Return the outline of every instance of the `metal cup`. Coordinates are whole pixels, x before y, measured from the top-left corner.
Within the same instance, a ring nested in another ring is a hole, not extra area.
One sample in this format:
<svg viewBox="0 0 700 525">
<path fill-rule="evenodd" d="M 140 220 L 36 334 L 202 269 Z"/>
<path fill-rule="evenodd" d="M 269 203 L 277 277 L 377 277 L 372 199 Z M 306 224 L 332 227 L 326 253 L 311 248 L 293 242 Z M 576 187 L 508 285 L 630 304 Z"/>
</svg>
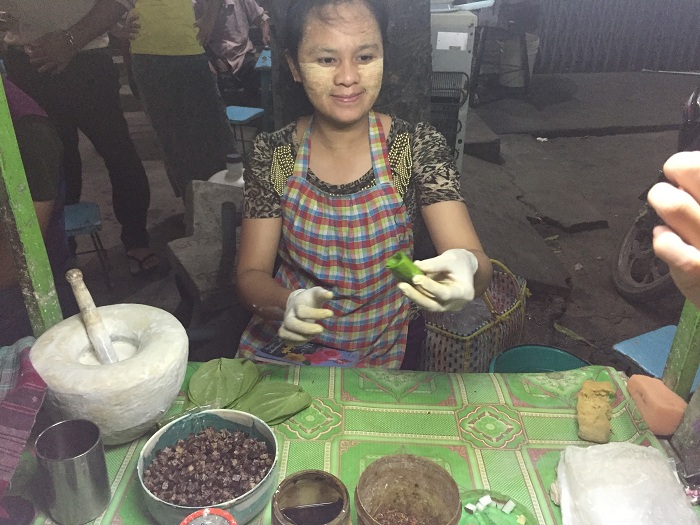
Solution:
<svg viewBox="0 0 700 525">
<path fill-rule="evenodd" d="M 47 510 L 53 520 L 62 525 L 81 525 L 90 521 L 97 517 L 105 510 L 111 499 L 111 495 L 102 440 L 98 426 L 89 421 L 76 419 L 59 422 L 44 430 L 38 437 L 35 443 L 40 476 L 45 484 L 45 492 Z"/>
</svg>

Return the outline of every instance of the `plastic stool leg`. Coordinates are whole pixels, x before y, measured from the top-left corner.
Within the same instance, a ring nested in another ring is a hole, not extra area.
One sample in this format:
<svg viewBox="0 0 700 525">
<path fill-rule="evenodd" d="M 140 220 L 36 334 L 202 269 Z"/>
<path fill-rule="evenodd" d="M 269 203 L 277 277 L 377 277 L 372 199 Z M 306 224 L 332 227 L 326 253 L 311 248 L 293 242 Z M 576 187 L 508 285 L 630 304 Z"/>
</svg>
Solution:
<svg viewBox="0 0 700 525">
<path fill-rule="evenodd" d="M 103 246 L 100 237 L 96 232 L 92 232 L 90 236 L 97 255 L 102 268 L 105 281 L 109 290 L 112 290 L 112 286 L 111 281 L 109 277 L 109 272 L 111 268 L 110 262 L 106 254 L 106 251 Z"/>
</svg>

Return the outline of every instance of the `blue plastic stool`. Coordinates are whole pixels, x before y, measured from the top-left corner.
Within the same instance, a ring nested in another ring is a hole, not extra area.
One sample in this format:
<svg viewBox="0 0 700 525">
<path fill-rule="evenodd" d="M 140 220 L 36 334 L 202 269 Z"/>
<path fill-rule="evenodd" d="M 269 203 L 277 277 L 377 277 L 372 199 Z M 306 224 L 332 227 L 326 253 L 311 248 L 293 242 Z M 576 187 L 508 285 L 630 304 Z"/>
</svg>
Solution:
<svg viewBox="0 0 700 525">
<path fill-rule="evenodd" d="M 91 202 L 83 202 L 75 204 L 67 205 L 64 208 L 64 218 L 66 234 L 70 239 L 82 235 L 89 235 L 95 249 L 76 252 L 75 256 L 88 253 L 96 253 L 103 271 L 104 276 L 108 289 L 112 288 L 109 273 L 111 266 L 105 249 L 98 232 L 101 230 L 101 218 L 98 204 Z"/>
<path fill-rule="evenodd" d="M 669 325 L 618 343 L 613 345 L 613 349 L 627 356 L 635 362 L 648 373 L 658 378 L 661 378 L 669 355 L 677 327 L 674 325 Z M 695 390 L 700 383 L 700 368 L 695 377 L 691 392 Z"/>
<path fill-rule="evenodd" d="M 235 141 L 241 141 L 243 155 L 245 159 L 246 153 L 245 143 L 250 141 L 245 140 L 243 132 L 243 126 L 251 123 L 264 115 L 265 110 L 261 108 L 234 106 L 228 106 L 226 109 L 227 117 L 232 127 Z"/>
</svg>

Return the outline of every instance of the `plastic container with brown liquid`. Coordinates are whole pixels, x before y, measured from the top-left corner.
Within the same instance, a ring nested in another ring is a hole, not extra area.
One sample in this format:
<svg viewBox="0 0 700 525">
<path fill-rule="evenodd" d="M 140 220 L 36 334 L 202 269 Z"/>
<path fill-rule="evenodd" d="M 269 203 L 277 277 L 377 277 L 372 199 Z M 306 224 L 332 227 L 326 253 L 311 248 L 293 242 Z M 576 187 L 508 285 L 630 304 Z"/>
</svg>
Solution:
<svg viewBox="0 0 700 525">
<path fill-rule="evenodd" d="M 327 472 L 319 470 L 304 470 L 296 473 L 284 479 L 280 484 L 272 498 L 272 514 L 271 521 L 272 525 L 350 525 L 349 493 L 341 480 Z"/>
</svg>

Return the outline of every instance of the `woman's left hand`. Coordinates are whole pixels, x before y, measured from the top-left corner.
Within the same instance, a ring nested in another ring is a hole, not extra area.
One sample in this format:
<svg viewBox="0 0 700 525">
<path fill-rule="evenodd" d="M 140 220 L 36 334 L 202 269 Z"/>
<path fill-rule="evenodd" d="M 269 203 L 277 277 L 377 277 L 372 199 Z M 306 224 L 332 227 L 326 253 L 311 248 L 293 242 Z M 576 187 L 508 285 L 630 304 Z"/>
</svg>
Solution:
<svg viewBox="0 0 700 525">
<path fill-rule="evenodd" d="M 25 51 L 28 55 L 31 64 L 36 68 L 39 73 L 49 73 L 56 74 L 62 72 L 67 66 L 75 55 L 80 50 L 76 46 L 73 40 L 73 35 L 67 31 L 56 31 L 44 35 L 29 44 L 25 45 Z"/>
<path fill-rule="evenodd" d="M 454 311 L 460 310 L 474 298 L 474 275 L 478 268 L 478 262 L 476 256 L 468 250 L 462 249 L 450 249 L 435 258 L 414 262 L 426 275 L 418 275 L 413 277 L 413 285 L 404 282 L 398 285 L 402 292 L 422 309 L 435 312 Z"/>
</svg>

